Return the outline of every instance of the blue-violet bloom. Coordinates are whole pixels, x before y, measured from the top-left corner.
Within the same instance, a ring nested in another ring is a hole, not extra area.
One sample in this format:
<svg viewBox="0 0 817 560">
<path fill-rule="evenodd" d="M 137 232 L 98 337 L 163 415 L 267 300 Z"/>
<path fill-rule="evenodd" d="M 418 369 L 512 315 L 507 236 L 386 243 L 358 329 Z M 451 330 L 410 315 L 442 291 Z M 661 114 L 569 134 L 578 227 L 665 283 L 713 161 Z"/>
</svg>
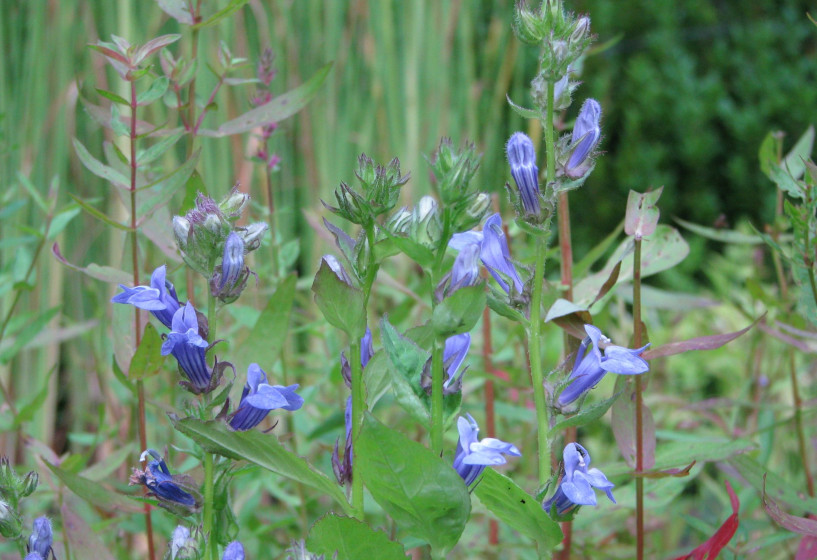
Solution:
<svg viewBox="0 0 817 560">
<path fill-rule="evenodd" d="M 540 210 L 538 175 L 538 168 L 536 164 L 536 155 L 533 143 L 527 135 L 521 132 L 516 132 L 510 138 L 507 144 L 506 150 L 512 176 L 517 186 L 524 210 L 526 215 L 539 216 Z"/>
<path fill-rule="evenodd" d="M 234 541 L 228 544 L 223 555 L 222 560 L 244 560 L 245 556 L 243 545 L 238 541 Z"/>
<path fill-rule="evenodd" d="M 607 372 L 628 375 L 637 375 L 649 371 L 649 363 L 639 356 L 649 345 L 636 349 L 630 349 L 618 346 L 608 345 L 602 353 L 599 347 L 600 340 L 608 341 L 597 327 L 590 325 L 585 325 L 585 330 L 588 336 L 583 340 L 577 352 L 573 368 L 569 377 L 570 384 L 560 393 L 558 400 L 559 404 L 564 405 L 570 404 L 599 383 Z M 587 347 L 592 343 L 593 349 L 587 354 Z"/>
<path fill-rule="evenodd" d="M 461 390 L 462 379 L 465 369 L 457 377 L 457 373 L 465 358 L 470 348 L 471 338 L 469 332 L 452 336 L 446 339 L 443 354 L 443 365 L 447 378 L 444 384 L 444 389 L 454 389 L 457 391 Z"/>
<path fill-rule="evenodd" d="M 195 496 L 186 490 L 194 488 L 191 478 L 184 475 L 172 475 L 169 470 L 163 458 L 154 450 L 150 449 L 143 452 L 140 460 L 144 461 L 147 456 L 154 457 L 148 464 L 145 472 L 135 468 L 130 478 L 130 485 L 142 484 L 147 487 L 149 493 L 159 499 L 162 504 L 168 506 L 174 506 L 179 505 L 189 509 L 197 509 L 198 505 Z"/>
<path fill-rule="evenodd" d="M 469 243 L 464 246 L 455 259 L 451 272 L 451 278 L 449 295 L 460 288 L 476 285 L 479 281 L 480 277 L 479 273 L 480 245 L 476 243 Z"/>
<path fill-rule="evenodd" d="M 510 294 L 510 287 L 505 278 L 512 281 L 516 292 L 522 292 L 524 285 L 510 258 L 510 252 L 504 232 L 500 215 L 496 213 L 489 217 L 484 224 L 482 232 L 471 231 L 454 234 L 448 245 L 455 250 L 461 251 L 469 245 L 475 243 L 480 246 L 480 257 L 483 263 L 505 292 Z"/>
<path fill-rule="evenodd" d="M 286 387 L 278 385 L 273 386 L 268 384 L 266 374 L 256 362 L 248 367 L 247 378 L 238 407 L 230 422 L 230 426 L 237 431 L 245 431 L 254 428 L 268 415 L 271 410 L 278 409 L 293 411 L 300 409 L 304 402 L 303 398 L 295 392 L 300 385 L 296 384 Z"/>
<path fill-rule="evenodd" d="M 249 273 L 244 261 L 245 243 L 242 237 L 234 231 L 229 234 L 225 242 L 221 266 L 213 276 L 212 289 L 213 295 L 231 301 L 238 297 L 245 287 Z"/>
<path fill-rule="evenodd" d="M 166 337 L 161 349 L 161 355 L 172 354 L 176 359 L 183 373 L 189 379 L 191 391 L 198 394 L 211 390 L 212 370 L 208 367 L 205 354 L 209 343 L 200 336 L 198 320 L 196 310 L 189 301 L 184 307 L 178 309 L 172 319 L 172 330 Z"/>
<path fill-rule="evenodd" d="M 469 487 L 474 482 L 484 470 L 486 466 L 505 464 L 507 459 L 502 455 L 522 456 L 520 451 L 512 444 L 493 438 L 485 438 L 480 441 L 476 440 L 480 428 L 470 414 L 466 414 L 467 418 L 463 417 L 458 417 L 458 424 L 459 438 L 453 467 Z"/>
<path fill-rule="evenodd" d="M 49 557 L 49 553 L 53 553 L 52 547 L 53 539 L 53 534 L 50 520 L 46 517 L 42 516 L 34 520 L 33 526 L 33 530 L 29 538 L 27 551 L 30 553 L 35 553 L 44 560 Z"/>
<path fill-rule="evenodd" d="M 166 266 L 162 265 L 154 270 L 151 276 L 150 286 L 137 286 L 129 288 L 121 284 L 119 285 L 124 291 L 118 294 L 110 300 L 114 303 L 131 304 L 138 308 L 151 311 L 157 319 L 167 327 L 171 329 L 173 316 L 180 306 L 173 284 L 166 280 Z"/>
<path fill-rule="evenodd" d="M 566 167 L 566 173 L 569 177 L 576 178 L 581 177 L 587 170 L 588 159 L 598 144 L 601 133 L 600 129 L 601 107 L 596 100 L 589 98 L 582 105 L 573 130 L 570 146 L 570 154 Z"/>
<path fill-rule="evenodd" d="M 569 443 L 563 451 L 564 475 L 555 494 L 543 503 L 543 509 L 549 513 L 555 503 L 558 514 L 562 514 L 575 505 L 597 505 L 597 499 L 593 487 L 604 491 L 612 502 L 616 503 L 611 490 L 614 486 L 599 469 L 590 468 L 591 458 L 586 449 L 578 443 Z"/>
</svg>

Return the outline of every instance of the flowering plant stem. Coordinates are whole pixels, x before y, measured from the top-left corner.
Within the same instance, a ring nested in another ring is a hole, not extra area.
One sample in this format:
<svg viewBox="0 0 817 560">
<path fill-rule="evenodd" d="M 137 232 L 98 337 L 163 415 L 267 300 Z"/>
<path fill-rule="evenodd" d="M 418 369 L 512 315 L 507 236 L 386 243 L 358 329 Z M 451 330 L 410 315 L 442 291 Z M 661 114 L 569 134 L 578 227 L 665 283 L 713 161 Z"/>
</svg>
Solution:
<svg viewBox="0 0 817 560">
<path fill-rule="evenodd" d="M 430 431 L 431 449 L 436 454 L 441 456 L 443 449 L 444 411 L 443 385 L 444 381 L 443 353 L 444 349 L 444 341 L 436 334 L 432 350 L 431 427 Z M 447 245 L 451 235 L 451 220 L 448 208 L 444 208 L 442 214 L 442 230 L 441 241 L 431 273 L 432 313 L 437 304 L 436 299 L 433 295 L 435 288 L 441 280 L 443 262 Z"/>
<path fill-rule="evenodd" d="M 642 379 L 643 375 L 635 375 L 635 392 L 636 398 L 635 411 L 636 463 L 636 537 L 637 559 L 642 560 L 644 556 L 644 515 L 643 492 L 643 479 L 641 475 L 643 468 L 643 422 L 642 409 L 643 405 L 642 386 Z M 634 242 L 635 246 L 633 267 L 633 311 L 634 333 L 634 347 L 642 347 L 641 294 L 641 249 L 642 239 L 636 235 Z"/>
<path fill-rule="evenodd" d="M 131 112 L 129 141 L 130 155 L 130 183 L 129 187 L 130 199 L 131 254 L 134 286 L 139 286 L 138 240 L 136 207 L 137 175 L 136 147 L 137 133 L 136 129 L 137 121 L 137 97 L 135 81 L 131 80 L 130 85 L 130 112 Z M 136 381 L 138 416 L 138 428 L 141 450 L 147 449 L 146 420 L 144 382 L 140 379 Z M 144 509 L 148 546 L 148 556 L 150 560 L 155 560 L 155 551 L 150 504 L 144 503 Z M 141 342 L 142 332 L 140 314 L 140 310 L 134 306 L 134 321 L 135 345 L 137 349 Z"/>
<path fill-rule="evenodd" d="M 544 376 L 542 368 L 542 362 L 540 342 L 541 336 L 541 307 L 543 291 L 543 282 L 545 259 L 547 248 L 547 238 L 539 237 L 536 243 L 533 290 L 531 304 L 530 325 L 528 334 L 531 372 L 533 387 L 534 402 L 536 411 L 538 448 L 538 471 L 539 487 L 544 486 L 550 478 L 551 472 L 550 445 L 548 437 L 548 429 L 549 425 L 548 412 L 544 392 Z"/>
<path fill-rule="evenodd" d="M 212 454 L 205 451 L 203 455 L 204 480 L 203 505 L 203 530 L 206 540 L 204 560 L 217 560 L 218 552 L 213 533 L 214 503 L 214 458 Z M 216 312 L 216 298 L 209 293 L 208 302 L 208 338 L 211 343 L 215 340 L 217 323 Z M 210 393 L 204 393 L 205 410 L 210 401 Z"/>
</svg>

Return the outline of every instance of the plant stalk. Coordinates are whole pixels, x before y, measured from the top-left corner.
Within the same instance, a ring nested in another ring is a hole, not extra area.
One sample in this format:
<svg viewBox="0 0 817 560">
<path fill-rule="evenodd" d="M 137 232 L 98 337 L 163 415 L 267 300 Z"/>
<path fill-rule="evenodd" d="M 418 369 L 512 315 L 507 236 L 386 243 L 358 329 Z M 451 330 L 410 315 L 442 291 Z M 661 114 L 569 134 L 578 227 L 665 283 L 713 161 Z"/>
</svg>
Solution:
<svg viewBox="0 0 817 560">
<path fill-rule="evenodd" d="M 356 450 L 365 408 L 365 397 L 363 389 L 363 378 L 360 357 L 360 350 L 361 346 L 360 339 L 357 338 L 351 342 L 349 361 L 351 367 L 352 417 L 352 450 Z M 358 519 L 363 520 L 364 514 L 364 482 L 359 470 L 357 460 L 352 460 L 352 504 L 355 515 Z"/>
<path fill-rule="evenodd" d="M 217 560 L 218 548 L 214 540 L 213 530 L 214 510 L 214 456 L 210 453 L 203 450 L 204 479 L 203 530 L 205 537 L 205 560 Z M 212 343 L 216 340 L 217 326 L 217 300 L 212 294 L 208 294 L 208 310 L 207 314 L 208 324 L 208 342 Z M 204 393 L 205 409 L 209 403 L 210 393 Z"/>
<path fill-rule="evenodd" d="M 642 376 L 638 374 L 635 378 L 636 409 L 635 414 L 636 448 L 636 536 L 637 560 L 644 560 L 644 516 L 643 493 L 643 477 L 640 476 L 643 471 L 643 419 L 642 410 L 643 406 L 642 383 Z M 641 250 L 642 240 L 638 235 L 634 241 L 635 245 L 633 271 L 633 311 L 634 333 L 634 348 L 642 347 L 641 295 Z"/>
</svg>

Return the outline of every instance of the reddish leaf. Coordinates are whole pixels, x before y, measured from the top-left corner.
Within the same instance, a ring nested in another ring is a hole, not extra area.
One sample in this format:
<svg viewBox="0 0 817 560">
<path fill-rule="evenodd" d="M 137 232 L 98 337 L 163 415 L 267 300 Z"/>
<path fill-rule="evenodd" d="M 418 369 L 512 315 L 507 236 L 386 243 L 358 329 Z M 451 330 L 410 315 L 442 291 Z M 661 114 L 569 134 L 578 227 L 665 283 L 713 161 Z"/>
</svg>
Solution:
<svg viewBox="0 0 817 560">
<path fill-rule="evenodd" d="M 739 331 L 729 333 L 699 337 L 682 341 L 672 342 L 644 352 L 641 356 L 646 360 L 652 360 L 659 357 L 663 357 L 695 350 L 709 350 L 718 348 L 739 337 L 744 334 L 765 317 L 765 314 L 750 325 Z"/>
<path fill-rule="evenodd" d="M 796 553 L 795 560 L 813 560 L 817 559 L 817 537 L 808 536 L 804 536 L 799 545 Z"/>
<path fill-rule="evenodd" d="M 133 64 L 135 65 L 139 64 L 148 56 L 164 47 L 177 41 L 182 37 L 178 34 L 168 34 L 152 39 L 137 49 L 134 58 Z"/>
<path fill-rule="evenodd" d="M 630 191 L 628 198 L 625 219 L 625 233 L 640 239 L 655 232 L 660 213 L 655 206 L 663 191 L 663 186 L 656 190 L 645 193 L 639 193 L 635 191 Z"/>
<path fill-rule="evenodd" d="M 817 521 L 812 519 L 799 517 L 791 515 L 782 511 L 774 500 L 768 497 L 765 491 L 765 484 L 766 476 L 764 473 L 764 482 L 762 494 L 762 499 L 764 508 L 769 515 L 782 527 L 790 531 L 809 537 L 817 537 Z"/>
<path fill-rule="evenodd" d="M 677 477 L 677 478 L 689 476 L 691 468 L 698 462 L 694 460 L 684 468 L 676 468 L 638 473 L 634 473 L 634 476 L 644 478 L 657 479 L 669 477 Z"/>
<path fill-rule="evenodd" d="M 613 432 L 618 446 L 625 460 L 630 467 L 636 468 L 636 442 L 635 425 L 636 407 L 634 385 L 628 376 L 618 376 L 615 391 L 623 391 L 622 395 L 612 406 L 611 420 Z M 656 441 L 654 421 L 649 408 L 642 402 L 642 470 L 647 470 L 653 468 L 655 464 L 655 455 Z"/>
<path fill-rule="evenodd" d="M 739 525 L 738 513 L 739 509 L 739 501 L 728 480 L 726 482 L 727 491 L 729 494 L 733 513 L 722 525 L 715 533 L 712 537 L 686 555 L 680 556 L 674 560 L 714 560 L 733 537 Z"/>
</svg>

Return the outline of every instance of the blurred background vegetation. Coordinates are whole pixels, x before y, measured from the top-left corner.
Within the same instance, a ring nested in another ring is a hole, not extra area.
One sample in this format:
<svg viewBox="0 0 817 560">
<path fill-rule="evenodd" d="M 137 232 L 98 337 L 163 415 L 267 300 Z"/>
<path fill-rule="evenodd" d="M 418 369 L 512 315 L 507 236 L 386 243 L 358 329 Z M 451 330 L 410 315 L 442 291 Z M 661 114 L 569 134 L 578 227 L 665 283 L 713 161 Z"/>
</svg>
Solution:
<svg viewBox="0 0 817 560">
<path fill-rule="evenodd" d="M 413 177 L 404 191 L 406 205 L 430 191 L 425 159 L 443 136 L 474 141 L 485 157 L 477 179 L 508 210 L 503 184 L 510 179 L 503 145 L 513 131 L 523 129 L 539 139 L 538 125 L 526 123 L 507 106 L 506 93 L 519 105 L 531 106 L 527 84 L 537 68 L 537 49 L 519 43 L 511 32 L 511 0 L 346 1 L 302 0 L 251 1 L 234 16 L 202 33 L 203 59 L 215 60 L 219 40 L 253 62 L 266 45 L 273 48 L 279 73 L 272 85 L 282 92 L 303 82 L 328 61 L 335 61 L 327 83 L 305 111 L 280 124 L 271 144 L 282 160 L 274 178 L 280 199 L 279 236 L 301 241 L 296 269 L 309 280 L 327 243 L 312 229 L 337 183 L 352 180 L 358 154 L 364 152 L 381 162 L 396 156 Z M 795 0 L 718 1 L 584 0 L 569 3 L 572 10 L 590 15 L 600 51 L 585 62 L 575 103 L 563 121 L 569 124 L 585 97 L 596 97 L 603 107 L 603 157 L 571 208 L 577 259 L 609 233 L 622 219 L 628 190 L 665 186 L 660 205 L 666 222 L 672 215 L 706 225 L 751 222 L 758 226 L 773 220 L 775 189 L 758 170 L 757 149 L 770 129 L 786 131 L 789 146 L 813 120 L 817 99 L 814 58 L 817 30 L 805 15 L 814 3 Z M 107 134 L 78 104 L 79 93 L 95 98 L 94 87 L 116 90 L 122 86 L 87 45 L 116 33 L 136 43 L 180 29 L 151 1 L 26 0 L 0 3 L 0 206 L 11 210 L 0 221 L 0 275 L 14 280 L 22 263 L 31 261 L 36 240 L 27 229 L 42 218 L 23 187 L 26 182 L 44 196 L 53 179 L 61 185 L 60 206 L 70 203 L 66 190 L 98 201 L 97 206 L 115 214 L 118 206 L 101 181 L 81 166 L 70 144 L 78 136 L 97 158 Z M 20 398 L 28 401 L 48 382 L 47 402 L 25 431 L 58 451 L 95 442 L 88 375 L 110 369 L 108 330 L 95 327 L 112 313 L 107 303 L 115 288 L 65 269 L 45 250 L 35 268 L 35 286 L 23 295 L 20 311 L 36 312 L 61 305 L 61 313 L 50 322 L 48 335 L 30 344 L 31 350 L 0 362 L 0 372 Z M 260 166 L 248 158 L 250 138 L 203 139 L 199 170 L 211 195 L 221 197 L 236 181 L 263 202 L 263 175 Z M 124 238 L 82 213 L 57 238 L 67 260 L 83 265 L 93 262 L 121 267 Z M 232 88 L 204 123 L 213 126 L 248 110 L 252 89 Z M 706 262 L 717 262 L 724 247 L 687 236 L 694 250 L 681 269 L 690 273 Z M 728 290 L 730 281 L 741 282 L 752 272 L 740 268 L 713 281 L 712 290 Z M 728 365 L 692 357 L 687 368 L 714 372 Z M 205 99 L 216 78 L 201 66 L 198 90 Z M 2 315 L 9 309 L 12 283 L 5 281 L 0 301 Z M 180 195 L 169 207 L 180 214 L 191 204 Z M 179 143 L 167 166 L 183 161 L 184 142 Z M 736 248 L 731 256 L 748 263 L 752 252 Z M 665 279 L 694 290 L 689 277 Z M 190 49 L 189 35 L 171 49 Z M 742 325 L 737 313 L 722 326 Z M 144 261 L 156 266 L 163 257 L 157 253 Z M 2 444 L 20 443 L 9 435 L 0 435 Z M 699 332 L 700 323 L 686 325 L 689 335 Z"/>
</svg>

